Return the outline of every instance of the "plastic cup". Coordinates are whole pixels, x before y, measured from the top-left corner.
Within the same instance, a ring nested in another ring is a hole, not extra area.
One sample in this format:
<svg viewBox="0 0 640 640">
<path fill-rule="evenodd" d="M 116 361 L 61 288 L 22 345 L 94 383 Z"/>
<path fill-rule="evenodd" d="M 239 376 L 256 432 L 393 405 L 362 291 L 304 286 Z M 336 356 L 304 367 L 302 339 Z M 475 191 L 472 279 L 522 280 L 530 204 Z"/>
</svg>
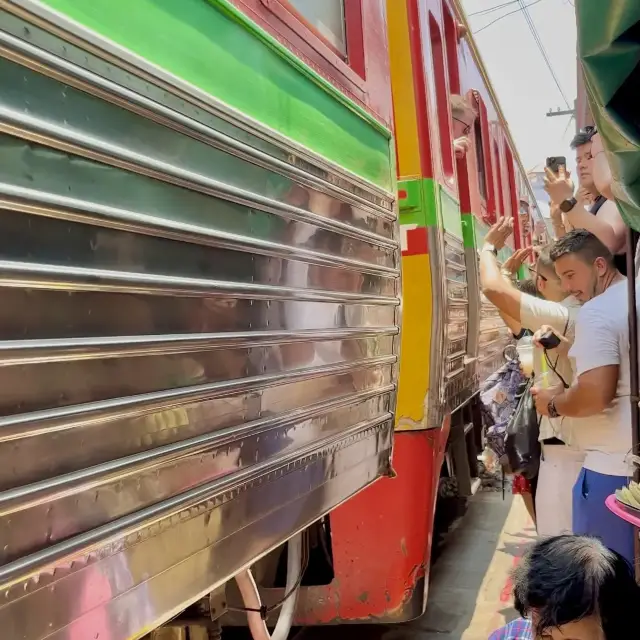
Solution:
<svg viewBox="0 0 640 640">
<path fill-rule="evenodd" d="M 515 347 L 518 353 L 521 369 L 525 377 L 530 377 L 533 375 L 534 365 L 534 346 L 531 339 L 522 338 Z"/>
</svg>

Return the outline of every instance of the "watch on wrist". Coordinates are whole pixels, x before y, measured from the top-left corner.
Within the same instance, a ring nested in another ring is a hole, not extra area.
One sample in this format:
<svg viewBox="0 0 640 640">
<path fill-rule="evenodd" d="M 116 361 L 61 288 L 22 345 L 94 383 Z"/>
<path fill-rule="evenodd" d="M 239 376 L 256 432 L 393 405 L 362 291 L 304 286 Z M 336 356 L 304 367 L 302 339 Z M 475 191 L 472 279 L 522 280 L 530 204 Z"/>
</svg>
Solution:
<svg viewBox="0 0 640 640">
<path fill-rule="evenodd" d="M 574 197 L 563 200 L 559 206 L 560 210 L 564 213 L 568 213 L 575 207 L 577 203 L 577 199 Z"/>
<path fill-rule="evenodd" d="M 483 248 L 482 246 L 482 251 L 488 251 L 492 253 L 493 253 L 493 255 L 497 257 L 498 251 L 494 245 L 489 243 L 484 243 Z"/>
<path fill-rule="evenodd" d="M 555 403 L 555 397 L 549 401 L 549 402 L 547 406 L 549 417 L 553 418 L 557 418 L 561 416 L 557 409 Z"/>
</svg>

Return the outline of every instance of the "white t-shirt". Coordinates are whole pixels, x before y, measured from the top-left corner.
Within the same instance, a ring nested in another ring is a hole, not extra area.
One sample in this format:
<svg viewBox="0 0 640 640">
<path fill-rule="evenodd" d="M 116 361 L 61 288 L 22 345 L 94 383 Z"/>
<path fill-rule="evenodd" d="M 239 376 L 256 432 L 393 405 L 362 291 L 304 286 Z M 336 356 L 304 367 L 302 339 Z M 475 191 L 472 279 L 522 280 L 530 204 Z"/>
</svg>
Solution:
<svg viewBox="0 0 640 640">
<path fill-rule="evenodd" d="M 584 305 L 578 315 L 576 322 L 575 339 L 570 354 L 575 359 L 576 376 L 603 366 L 619 365 L 619 371 L 616 395 L 612 405 L 597 415 L 573 420 L 574 434 L 581 448 L 587 451 L 584 468 L 606 475 L 625 476 L 632 471 L 625 460 L 632 447 L 632 432 L 630 402 L 630 376 L 627 281 L 623 280 L 611 286 L 607 290 Z"/>
<path fill-rule="evenodd" d="M 528 294 L 522 294 L 520 308 L 521 316 L 521 325 L 525 328 L 535 332 L 544 325 L 552 326 L 556 331 L 573 341 L 575 323 L 581 304 L 577 299 L 571 296 L 566 298 L 561 302 L 554 302 L 535 297 Z M 565 444 L 573 446 L 576 442 L 573 436 L 572 419 L 567 417 L 553 418 L 543 416 L 540 423 L 540 439 L 544 440 L 555 437 L 561 439 Z M 571 385 L 574 375 L 573 365 L 569 356 L 565 350 L 555 355 L 553 351 L 549 352 L 549 359 L 566 384 Z M 544 358 L 544 350 L 536 348 L 536 352 L 534 356 L 534 371 L 537 375 L 542 369 L 541 364 Z M 562 382 L 558 377 L 557 382 Z"/>
</svg>

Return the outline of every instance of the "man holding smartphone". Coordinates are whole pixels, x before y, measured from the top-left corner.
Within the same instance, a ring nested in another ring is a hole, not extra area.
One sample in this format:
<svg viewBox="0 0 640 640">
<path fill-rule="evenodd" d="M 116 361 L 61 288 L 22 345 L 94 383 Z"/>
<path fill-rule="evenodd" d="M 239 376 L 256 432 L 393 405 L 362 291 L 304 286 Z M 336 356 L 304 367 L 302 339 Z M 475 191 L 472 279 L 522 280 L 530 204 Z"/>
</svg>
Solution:
<svg viewBox="0 0 640 640">
<path fill-rule="evenodd" d="M 616 268 L 611 253 L 595 235 L 583 229 L 575 229 L 556 242 L 551 252 L 551 257 L 564 287 L 584 304 L 576 319 L 574 343 L 568 355 L 576 360 L 574 383 L 567 389 L 561 387 L 533 389 L 538 413 L 545 416 L 571 419 L 576 439 L 586 453 L 583 468 L 573 490 L 573 533 L 599 537 L 610 548 L 618 552 L 632 563 L 634 558 L 633 527 L 608 511 L 605 505 L 606 498 L 628 482 L 628 477 L 634 472 L 627 459 L 632 447 L 632 431 L 630 401 L 630 373 L 627 281 Z"/>
<path fill-rule="evenodd" d="M 585 127 L 572 141 L 571 146 L 576 152 L 576 160 L 580 182 L 581 191 L 574 195 L 574 186 L 565 166 L 546 166 L 545 188 L 551 199 L 552 220 L 557 238 L 562 237 L 569 229 L 565 228 L 562 215 L 573 229 L 584 229 L 594 234 L 614 256 L 615 265 L 622 274 L 626 274 L 625 247 L 627 229 L 615 203 L 598 192 L 594 180 L 594 160 L 593 149 L 594 141 L 598 142 L 599 135 L 594 127 Z M 591 205 L 586 201 L 585 192 L 595 196 Z"/>
</svg>

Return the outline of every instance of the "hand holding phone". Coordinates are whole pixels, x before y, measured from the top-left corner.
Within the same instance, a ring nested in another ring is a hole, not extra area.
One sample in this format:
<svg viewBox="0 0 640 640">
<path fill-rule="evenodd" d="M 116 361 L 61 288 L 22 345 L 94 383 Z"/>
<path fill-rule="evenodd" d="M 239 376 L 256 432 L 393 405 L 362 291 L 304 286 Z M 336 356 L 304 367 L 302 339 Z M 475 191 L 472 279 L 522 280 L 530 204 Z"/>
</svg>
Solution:
<svg viewBox="0 0 640 640">
<path fill-rule="evenodd" d="M 556 157 L 548 157 L 546 161 L 546 165 L 554 174 L 558 174 L 560 166 L 567 167 L 566 157 L 562 156 L 558 156 Z"/>
<path fill-rule="evenodd" d="M 547 350 L 551 350 L 557 348 L 561 344 L 561 340 L 559 336 L 552 331 L 550 329 L 537 339 L 537 341 L 541 347 Z"/>
</svg>

